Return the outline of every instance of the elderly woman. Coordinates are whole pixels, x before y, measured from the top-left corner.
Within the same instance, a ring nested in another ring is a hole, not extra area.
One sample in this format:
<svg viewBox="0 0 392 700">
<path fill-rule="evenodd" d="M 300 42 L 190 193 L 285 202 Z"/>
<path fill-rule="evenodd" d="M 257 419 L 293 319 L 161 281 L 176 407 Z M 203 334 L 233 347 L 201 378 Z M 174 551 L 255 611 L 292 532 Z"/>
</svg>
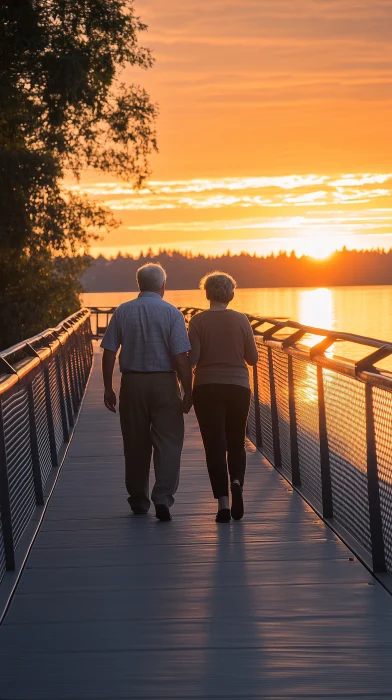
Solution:
<svg viewBox="0 0 392 700">
<path fill-rule="evenodd" d="M 243 517 L 244 509 L 242 492 L 246 467 L 245 434 L 251 396 L 248 365 L 256 365 L 258 355 L 252 330 L 246 315 L 226 308 L 234 296 L 236 282 L 230 275 L 220 272 L 214 272 L 201 279 L 200 287 L 205 289 L 211 308 L 194 316 L 190 322 L 189 335 L 191 346 L 191 361 L 195 369 L 193 396 L 194 408 L 200 428 L 205 449 L 207 465 L 214 498 L 218 500 L 217 522 L 229 522 L 231 518 L 239 520 Z M 228 474 L 230 478 L 232 499 L 231 512 L 229 500 Z"/>
</svg>

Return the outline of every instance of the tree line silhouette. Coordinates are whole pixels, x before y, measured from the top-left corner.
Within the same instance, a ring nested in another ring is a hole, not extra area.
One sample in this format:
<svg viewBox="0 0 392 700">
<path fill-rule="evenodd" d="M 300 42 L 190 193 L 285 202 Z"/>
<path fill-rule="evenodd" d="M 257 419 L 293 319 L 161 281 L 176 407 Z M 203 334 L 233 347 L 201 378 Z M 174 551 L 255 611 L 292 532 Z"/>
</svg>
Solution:
<svg viewBox="0 0 392 700">
<path fill-rule="evenodd" d="M 230 273 L 236 280 L 239 287 L 257 288 L 262 287 L 294 287 L 376 285 L 392 285 L 392 250 L 370 250 L 352 251 L 344 248 L 326 259 L 318 260 L 308 256 L 297 257 L 294 253 L 282 252 L 264 257 L 242 253 L 238 255 L 225 254 L 218 256 L 193 255 L 189 253 L 162 250 L 155 254 L 151 251 L 135 257 L 119 253 L 116 258 L 110 259 L 100 256 L 95 259 L 89 258 L 90 265 L 81 278 L 82 287 L 88 292 L 108 292 L 135 291 L 137 287 L 135 277 L 137 268 L 147 262 L 160 262 L 168 273 L 168 289 L 193 289 L 198 287 L 199 281 L 203 275 L 217 269 Z"/>
</svg>

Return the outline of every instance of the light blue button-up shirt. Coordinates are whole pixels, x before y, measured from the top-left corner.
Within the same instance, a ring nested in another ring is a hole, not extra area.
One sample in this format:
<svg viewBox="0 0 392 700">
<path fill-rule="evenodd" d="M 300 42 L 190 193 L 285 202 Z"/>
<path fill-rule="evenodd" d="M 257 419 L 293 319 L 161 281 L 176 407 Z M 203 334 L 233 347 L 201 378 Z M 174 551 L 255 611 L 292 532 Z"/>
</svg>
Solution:
<svg viewBox="0 0 392 700">
<path fill-rule="evenodd" d="M 101 343 L 102 348 L 115 352 L 121 347 L 119 359 L 121 373 L 132 371 L 147 372 L 174 371 L 173 356 L 186 352 L 191 349 L 183 315 L 178 309 L 161 298 L 159 294 L 151 292 L 141 292 L 136 299 L 122 304 L 115 310 Z"/>
</svg>

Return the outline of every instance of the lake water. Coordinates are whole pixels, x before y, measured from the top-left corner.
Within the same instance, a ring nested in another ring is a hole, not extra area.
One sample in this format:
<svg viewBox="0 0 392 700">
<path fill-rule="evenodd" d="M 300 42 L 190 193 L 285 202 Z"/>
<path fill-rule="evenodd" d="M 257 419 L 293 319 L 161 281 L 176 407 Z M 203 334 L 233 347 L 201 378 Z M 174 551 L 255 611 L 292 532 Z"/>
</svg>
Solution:
<svg viewBox="0 0 392 700">
<path fill-rule="evenodd" d="M 392 342 L 392 286 L 370 286 L 368 287 L 341 287 L 312 289 L 294 288 L 278 288 L 238 289 L 230 307 L 246 313 L 260 316 L 289 318 L 304 324 L 327 329 L 354 333 Z M 170 302 L 177 306 L 194 306 L 204 308 L 208 305 L 202 290 L 168 290 L 165 297 Z M 87 293 L 83 295 L 83 301 L 86 306 L 116 306 L 137 296 L 137 292 L 123 293 Z"/>
<path fill-rule="evenodd" d="M 385 341 L 392 342 L 392 286 L 370 286 L 364 287 L 301 288 L 281 288 L 237 289 L 231 307 L 247 314 L 275 318 L 289 318 L 302 324 L 324 329 L 352 333 Z M 164 298 L 177 306 L 208 308 L 204 292 L 200 290 L 168 290 Z M 137 292 L 114 293 L 85 293 L 82 298 L 85 306 L 116 306 L 137 296 Z M 358 360 L 372 352 L 368 347 L 351 343 L 339 342 L 330 348 L 326 354 Z M 392 356 L 377 364 L 377 368 L 392 371 Z M 308 336 L 302 342 L 308 345 L 315 345 L 321 338 L 317 336 Z"/>
</svg>

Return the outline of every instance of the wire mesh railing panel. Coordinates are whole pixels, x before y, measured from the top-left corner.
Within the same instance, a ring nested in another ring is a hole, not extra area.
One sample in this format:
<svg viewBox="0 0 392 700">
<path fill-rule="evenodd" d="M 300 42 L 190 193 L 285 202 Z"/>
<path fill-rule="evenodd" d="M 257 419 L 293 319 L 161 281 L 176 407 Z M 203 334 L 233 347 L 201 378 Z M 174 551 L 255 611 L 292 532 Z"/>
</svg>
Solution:
<svg viewBox="0 0 392 700">
<path fill-rule="evenodd" d="M 333 517 L 371 553 L 371 545 L 368 492 L 367 475 L 366 419 L 365 402 L 365 385 L 343 374 L 324 370 L 324 386 L 331 480 L 333 503 Z"/>
<path fill-rule="evenodd" d="M 263 446 L 263 452 L 269 461 L 274 465 L 274 455 L 273 440 L 271 406 L 270 380 L 269 376 L 268 349 L 260 343 L 257 343 L 259 354 L 258 362 L 256 367 L 260 414 L 261 429 Z"/>
<path fill-rule="evenodd" d="M 45 384 L 43 373 L 41 371 L 33 380 L 32 384 L 33 392 L 34 409 L 37 435 L 37 442 L 41 475 L 43 488 L 44 487 L 52 468 L 52 464 L 50 448 L 47 414 Z"/>
<path fill-rule="evenodd" d="M 0 583 L 6 571 L 6 565 L 5 550 L 3 534 L 2 525 L 2 521 L 0 517 Z M 0 516 L 1 514 L 1 509 L 0 511 Z"/>
<path fill-rule="evenodd" d="M 65 366 L 62 360 L 61 355 L 58 359 L 57 372 L 58 370 L 60 392 L 62 397 L 64 409 L 64 417 L 65 423 L 67 430 L 71 427 L 68 414 L 66 407 L 66 396 L 68 392 L 66 373 Z M 88 378 L 86 373 L 85 380 Z"/>
<path fill-rule="evenodd" d="M 79 393 L 77 376 L 76 373 L 74 358 L 74 348 L 72 348 L 69 353 L 68 361 L 68 365 L 70 376 L 71 385 L 73 402 L 75 410 L 78 404 Z"/>
<path fill-rule="evenodd" d="M 49 381 L 51 401 L 51 406 L 53 418 L 56 446 L 57 451 L 58 453 L 63 442 L 63 434 L 61 414 L 59 388 L 57 378 L 57 372 L 55 358 L 52 358 L 49 363 Z"/>
<path fill-rule="evenodd" d="M 294 391 L 297 421 L 299 466 L 301 483 L 320 507 L 322 501 L 320 454 L 319 420 L 318 407 L 317 367 L 304 361 L 293 358 Z"/>
<path fill-rule="evenodd" d="M 35 495 L 32 468 L 32 460 L 30 442 L 30 430 L 28 397 L 26 386 L 22 388 L 4 401 L 2 406 L 9 489 L 12 528 L 15 547 L 16 547 L 30 518 L 35 507 Z"/>
<path fill-rule="evenodd" d="M 373 391 L 374 420 L 376 451 L 377 456 L 382 526 L 384 540 L 385 558 L 387 570 L 392 574 L 392 394 L 382 389 L 375 387 Z"/>
<path fill-rule="evenodd" d="M 67 416 L 68 426 L 70 427 L 72 424 L 72 416 L 73 412 L 72 409 L 73 405 L 72 392 L 72 381 L 70 368 L 68 360 L 68 357 L 62 357 L 62 372 L 65 389 L 65 395 L 67 411 L 66 410 Z"/>
<path fill-rule="evenodd" d="M 278 417 L 281 460 L 282 469 L 291 477 L 291 456 L 290 433 L 289 396 L 288 371 L 288 356 L 276 350 L 272 350 L 273 365 Z"/>
<path fill-rule="evenodd" d="M 252 366 L 249 370 L 250 385 L 252 388 L 250 407 L 248 418 L 247 427 L 247 434 L 252 443 L 256 445 L 257 443 L 256 419 L 255 406 L 255 398 L 253 389 L 254 385 L 255 372 Z"/>
<path fill-rule="evenodd" d="M 79 403 L 82 393 L 81 379 L 80 376 L 78 356 L 78 349 L 76 343 L 75 343 L 73 348 L 72 359 L 74 375 L 74 378 L 76 390 L 77 402 Z"/>
</svg>

